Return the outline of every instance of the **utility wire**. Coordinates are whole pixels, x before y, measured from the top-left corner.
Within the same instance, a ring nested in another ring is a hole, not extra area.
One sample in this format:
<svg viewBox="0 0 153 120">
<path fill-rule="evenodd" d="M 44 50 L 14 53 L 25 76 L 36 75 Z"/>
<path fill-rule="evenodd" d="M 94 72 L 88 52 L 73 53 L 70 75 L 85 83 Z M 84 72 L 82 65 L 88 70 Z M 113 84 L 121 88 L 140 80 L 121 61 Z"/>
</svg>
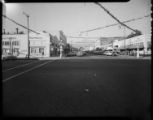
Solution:
<svg viewBox="0 0 153 120">
<path fill-rule="evenodd" d="M 72 36 L 68 36 L 66 37 L 73 38 L 80 38 L 93 39 L 98 39 L 100 37 L 76 37 Z"/>
<path fill-rule="evenodd" d="M 97 2 L 94 3 L 99 6 L 106 12 L 114 19 L 120 24 L 123 26 L 124 26 L 129 29 L 135 32 L 136 34 L 137 32 L 137 30 L 135 30 L 123 23 L 111 13 L 104 7 L 99 3 Z"/>
<path fill-rule="evenodd" d="M 84 33 L 93 31 L 106 28 L 109 27 L 115 26 L 119 24 L 120 23 L 115 23 L 113 24 L 104 26 L 93 29 L 88 30 L 86 31 L 82 31 L 81 34 Z M 142 19 L 146 17 L 149 17 L 150 15 L 151 14 L 147 15 L 146 15 L 142 17 L 130 19 L 130 20 L 123 21 L 122 23 L 126 23 L 138 20 Z M 96 39 L 99 37 L 76 37 L 72 36 L 68 36 L 66 37 L 73 38 L 81 38 L 92 39 Z"/>
<path fill-rule="evenodd" d="M 93 29 L 92 29 L 85 31 L 80 32 L 82 33 L 89 32 L 97 30 L 102 29 L 109 27 L 118 25 L 120 23 L 115 23 L 113 24 L 104 26 Z M 147 15 L 142 17 L 132 19 L 125 21 L 121 22 L 123 23 L 126 23 L 134 21 L 145 18 L 145 17 L 149 17 L 151 15 Z"/>
<path fill-rule="evenodd" d="M 7 19 L 20 26 L 33 32 L 37 34 L 41 34 L 37 32 L 26 27 L 18 23 L 14 20 L 10 18 L 9 19 L 6 15 L 2 15 L 3 17 Z"/>
</svg>

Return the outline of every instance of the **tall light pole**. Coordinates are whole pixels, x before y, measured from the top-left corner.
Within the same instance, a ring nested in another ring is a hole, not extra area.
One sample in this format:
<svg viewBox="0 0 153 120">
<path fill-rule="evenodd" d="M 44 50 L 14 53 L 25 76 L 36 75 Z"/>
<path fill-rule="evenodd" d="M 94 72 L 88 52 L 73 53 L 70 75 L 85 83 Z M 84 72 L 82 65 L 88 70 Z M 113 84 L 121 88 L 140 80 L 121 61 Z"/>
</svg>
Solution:
<svg viewBox="0 0 153 120">
<path fill-rule="evenodd" d="M 10 42 L 10 51 L 11 55 L 13 55 L 12 44 L 12 37 L 9 38 Z"/>
<path fill-rule="evenodd" d="M 124 38 L 124 49 L 126 53 L 126 39 L 125 30 L 125 26 L 123 26 L 123 32 L 124 36 L 123 34 Z"/>
<path fill-rule="evenodd" d="M 71 53 L 72 51 L 72 39 L 71 41 Z"/>
<path fill-rule="evenodd" d="M 23 12 L 23 13 L 27 18 L 27 26 L 28 30 L 27 28 L 28 41 L 28 60 L 30 56 L 30 47 L 29 34 L 29 15 L 27 13 Z"/>
</svg>

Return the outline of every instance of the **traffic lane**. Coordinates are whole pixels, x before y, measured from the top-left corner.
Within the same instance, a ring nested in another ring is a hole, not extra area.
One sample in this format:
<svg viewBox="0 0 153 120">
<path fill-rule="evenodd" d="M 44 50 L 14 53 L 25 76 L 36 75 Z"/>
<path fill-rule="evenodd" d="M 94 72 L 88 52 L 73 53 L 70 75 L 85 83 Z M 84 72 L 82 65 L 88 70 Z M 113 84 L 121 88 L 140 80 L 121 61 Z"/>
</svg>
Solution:
<svg viewBox="0 0 153 120">
<path fill-rule="evenodd" d="M 3 80 L 4 80 L 10 77 L 21 73 L 22 72 L 26 71 L 35 67 L 48 61 L 46 60 L 44 61 L 37 61 L 32 63 L 25 66 L 19 67 L 11 70 L 5 71 L 1 71 L 3 72 L 2 77 L 3 75 Z"/>
<path fill-rule="evenodd" d="M 39 60 L 5 60 L 7 61 L 2 61 L 2 69 L 3 71 L 11 68 L 25 64 L 37 61 Z"/>
<path fill-rule="evenodd" d="M 81 70 L 86 71 L 90 71 L 89 73 L 93 75 L 94 79 L 93 77 L 93 81 L 97 80 L 97 82 L 89 83 L 88 81 L 88 84 L 92 85 L 97 84 L 94 86 L 98 87 L 97 86 L 106 88 L 106 92 L 107 91 L 111 92 L 113 97 L 109 96 L 111 101 L 113 102 L 114 98 L 118 98 L 114 101 L 116 101 L 115 105 L 123 106 L 129 114 L 136 114 L 134 115 L 142 114 L 149 110 L 150 97 L 151 67 L 151 61 L 133 60 L 124 61 L 124 60 L 97 60 L 94 63 L 89 60 L 90 62 L 90 68 L 88 65 L 87 60 L 85 63 L 81 64 L 81 62 L 76 60 L 75 62 L 77 62 L 81 65 L 76 67 L 74 61 L 72 61 L 71 68 L 80 70 L 80 66 L 81 66 Z M 60 71 L 64 67 L 58 66 Z M 67 71 L 70 67 L 66 67 Z M 70 60 L 69 61 L 65 61 L 66 63 L 70 62 Z M 100 80 L 104 80 L 103 82 Z M 117 97 L 120 96 L 121 98 Z M 116 84 L 119 83 L 119 85 Z"/>
<path fill-rule="evenodd" d="M 4 85 L 5 99 L 5 113 L 15 115 L 35 115 L 41 116 L 64 115 L 75 115 L 82 116 L 80 115 L 95 116 L 99 115 L 102 116 L 112 115 L 114 116 L 129 115 L 134 114 L 133 108 L 137 107 L 135 101 L 132 100 L 134 96 L 134 88 L 128 90 L 127 83 L 131 86 L 131 84 L 135 84 L 132 86 L 136 86 L 137 82 L 133 81 L 139 78 L 138 77 L 129 77 L 130 75 L 122 71 L 121 71 L 125 66 L 128 67 L 124 62 L 118 62 L 123 64 L 122 67 L 120 66 L 117 71 L 113 70 L 111 73 L 112 68 L 108 61 L 82 62 L 81 63 L 79 59 L 78 63 L 68 64 L 68 61 L 64 62 L 60 61 L 56 61 L 56 64 L 49 64 L 44 66 L 40 69 L 37 69 L 30 73 L 26 76 L 21 76 L 16 78 L 15 82 L 11 81 Z M 142 77 L 139 77 L 141 82 L 137 85 L 137 89 L 141 89 L 142 94 L 143 98 L 144 90 L 140 87 L 142 87 L 144 81 Z M 124 74 L 124 80 L 123 76 L 119 78 L 115 78 L 116 83 L 111 76 L 119 74 L 119 72 Z M 134 68 L 140 68 L 144 68 L 145 64 L 140 67 L 137 67 L 134 63 Z M 135 112 L 140 112 L 140 107 L 134 110 L 138 110 Z M 140 75 L 146 76 L 147 71 Z M 86 88 L 89 89 L 89 93 L 85 91 Z M 98 73 L 95 75 L 98 77 L 94 77 L 94 72 Z M 135 98 L 134 100 L 143 101 Z M 129 78 L 132 79 L 129 83 Z M 108 69 L 102 69 L 106 67 Z M 35 75 L 39 73 L 39 76 Z M 141 72 L 136 72 L 137 74 Z M 22 82 L 19 80 L 22 79 Z M 132 65 L 129 66 L 132 67 Z M 145 68 L 148 69 L 148 67 Z"/>
</svg>

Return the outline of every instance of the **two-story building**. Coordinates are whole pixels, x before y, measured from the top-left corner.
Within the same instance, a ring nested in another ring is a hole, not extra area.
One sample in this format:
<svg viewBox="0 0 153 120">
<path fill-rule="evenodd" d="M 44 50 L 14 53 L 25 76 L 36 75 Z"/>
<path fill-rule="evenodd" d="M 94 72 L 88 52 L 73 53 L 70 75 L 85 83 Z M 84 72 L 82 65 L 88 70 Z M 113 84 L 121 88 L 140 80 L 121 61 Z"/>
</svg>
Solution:
<svg viewBox="0 0 153 120">
<path fill-rule="evenodd" d="M 10 52 L 13 56 L 14 55 L 18 57 L 26 57 L 28 53 L 28 38 L 27 34 L 3 34 L 2 37 L 2 54 L 5 55 L 9 54 Z M 30 47 L 29 45 L 30 49 L 30 57 L 50 57 L 50 37 L 48 33 L 42 33 L 38 34 L 30 32 L 29 37 Z"/>
</svg>

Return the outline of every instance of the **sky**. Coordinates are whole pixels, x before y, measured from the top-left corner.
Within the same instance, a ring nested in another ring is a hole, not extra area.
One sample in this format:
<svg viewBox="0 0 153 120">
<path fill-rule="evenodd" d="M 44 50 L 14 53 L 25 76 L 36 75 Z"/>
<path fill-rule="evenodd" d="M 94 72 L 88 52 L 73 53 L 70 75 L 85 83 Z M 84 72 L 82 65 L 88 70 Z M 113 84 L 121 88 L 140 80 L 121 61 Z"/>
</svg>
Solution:
<svg viewBox="0 0 153 120">
<path fill-rule="evenodd" d="M 27 19 L 25 15 L 24 16 L 23 11 L 28 14 L 29 14 L 30 18 L 30 28 L 36 31 L 42 31 L 44 30 L 49 32 L 52 33 L 52 32 L 62 30 L 66 36 L 72 36 L 76 37 L 80 35 L 80 32 L 99 27 L 108 25 L 113 24 L 117 22 L 101 8 L 97 5 L 91 2 L 86 2 L 78 3 L 80 2 L 76 3 L 6 3 L 6 15 L 10 18 L 25 26 L 27 25 Z M 131 0 L 128 2 L 122 2 L 112 3 L 114 2 L 100 3 L 108 10 L 121 21 L 125 21 L 131 19 L 139 17 L 142 17 L 151 13 L 151 0 Z M 126 29 L 124 31 L 123 27 L 119 27 L 119 25 L 117 26 L 111 27 L 82 34 L 81 36 L 86 37 L 105 37 L 122 36 L 130 34 L 133 31 Z M 143 19 L 128 23 L 125 24 L 128 25 L 132 28 L 140 30 L 143 34 L 151 33 L 151 17 L 148 17 Z M 6 31 L 13 32 L 15 32 L 15 28 L 19 27 L 19 30 L 22 30 L 26 32 L 26 30 L 22 28 L 7 20 L 5 22 L 5 27 Z"/>
</svg>

